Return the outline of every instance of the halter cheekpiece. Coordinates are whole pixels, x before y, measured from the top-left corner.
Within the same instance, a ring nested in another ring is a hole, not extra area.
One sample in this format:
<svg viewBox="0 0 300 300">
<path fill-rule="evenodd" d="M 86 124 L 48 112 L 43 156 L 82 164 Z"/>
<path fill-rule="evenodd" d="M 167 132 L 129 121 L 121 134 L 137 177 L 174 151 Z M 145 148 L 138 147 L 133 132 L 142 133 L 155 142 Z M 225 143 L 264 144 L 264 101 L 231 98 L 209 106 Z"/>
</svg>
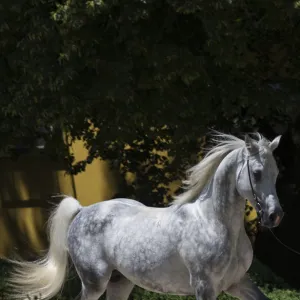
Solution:
<svg viewBox="0 0 300 300">
<path fill-rule="evenodd" d="M 250 171 L 249 162 L 249 155 L 247 158 L 247 166 L 248 174 L 250 185 L 252 192 L 254 200 L 256 204 L 256 209 L 258 217 L 258 222 L 260 223 L 263 216 L 263 211 L 260 202 L 259 198 L 256 194 L 253 187 Z"/>
</svg>

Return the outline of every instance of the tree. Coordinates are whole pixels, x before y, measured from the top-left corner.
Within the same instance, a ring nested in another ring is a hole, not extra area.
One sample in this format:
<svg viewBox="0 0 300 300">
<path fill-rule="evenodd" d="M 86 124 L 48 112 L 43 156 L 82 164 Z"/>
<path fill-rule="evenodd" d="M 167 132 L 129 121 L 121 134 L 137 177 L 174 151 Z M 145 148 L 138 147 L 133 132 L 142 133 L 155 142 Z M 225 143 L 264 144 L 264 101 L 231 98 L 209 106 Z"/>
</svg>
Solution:
<svg viewBox="0 0 300 300">
<path fill-rule="evenodd" d="M 61 124 L 60 119 L 64 114 L 59 96 L 63 95 L 61 84 L 57 79 L 59 74 L 61 79 L 63 69 L 58 62 L 59 55 L 61 48 L 61 38 L 57 25 L 50 17 L 50 12 L 56 9 L 55 1 L 23 1 L 14 0 L 10 1 L 2 1 L 0 5 L 0 70 L 1 74 L 0 89 L 1 108 L 0 113 L 1 151 L 14 150 L 14 146 L 24 149 L 34 146 L 37 139 L 42 137 L 51 138 L 55 136 L 53 144 L 57 143 L 57 134 L 53 135 Z M 51 147 L 51 151 L 55 152 L 57 147 Z"/>
<path fill-rule="evenodd" d="M 72 138 L 84 137 L 90 150 L 89 160 L 98 155 L 105 158 L 119 152 L 127 144 L 132 145 L 136 139 L 171 137 L 172 143 L 166 144 L 169 151 L 188 153 L 195 148 L 196 139 L 206 133 L 209 126 L 234 130 L 258 128 L 262 118 L 274 123 L 291 121 L 294 116 L 296 101 L 287 96 L 298 89 L 299 70 L 297 52 L 299 41 L 299 10 L 288 1 L 265 1 L 261 3 L 230 1 L 153 1 L 69 1 L 28 1 L 6 1 L 1 6 L 1 13 L 3 17 L 1 46 L 2 58 L 3 89 L 1 94 L 2 132 L 10 133 L 3 145 L 23 134 L 32 133 L 32 129 L 49 124 L 61 125 L 69 131 Z M 91 131 L 90 123 L 101 129 L 96 133 Z"/>
<path fill-rule="evenodd" d="M 177 158 L 168 166 L 170 174 L 176 174 L 197 161 L 190 156 L 198 151 L 198 138 L 206 134 L 208 126 L 236 132 L 243 130 L 261 129 L 266 119 L 271 126 L 291 123 L 295 117 L 297 102 L 292 96 L 298 88 L 299 71 L 296 47 L 299 43 L 298 8 L 285 1 L 243 2 L 223 1 L 207 2 L 195 1 L 92 1 L 85 3 L 78 1 L 69 1 L 58 7 L 53 17 L 59 24 L 64 45 L 64 66 L 73 75 L 65 84 L 65 104 L 81 107 L 82 111 L 72 114 L 65 124 L 72 137 L 78 138 L 83 135 L 90 153 L 88 159 L 74 166 L 73 172 L 81 171 L 88 162 L 97 156 L 113 161 L 116 166 L 123 165 L 126 171 L 137 172 L 141 161 L 156 161 L 160 159 L 151 152 L 154 147 Z M 141 175 L 140 185 L 146 185 L 150 175 L 158 186 L 162 179 L 157 168 L 148 169 L 151 174 Z M 87 120 L 100 129 L 95 134 Z M 136 141 L 144 143 L 136 148 Z M 123 151 L 127 144 L 131 151 Z"/>
</svg>

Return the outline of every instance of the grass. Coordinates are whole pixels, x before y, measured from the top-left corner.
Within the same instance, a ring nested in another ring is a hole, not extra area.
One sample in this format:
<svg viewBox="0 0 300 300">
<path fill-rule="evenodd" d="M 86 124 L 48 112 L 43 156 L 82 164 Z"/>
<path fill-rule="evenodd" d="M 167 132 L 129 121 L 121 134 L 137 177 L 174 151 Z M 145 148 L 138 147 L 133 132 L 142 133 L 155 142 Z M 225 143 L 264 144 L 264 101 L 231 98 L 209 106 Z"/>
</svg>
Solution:
<svg viewBox="0 0 300 300">
<path fill-rule="evenodd" d="M 262 264 L 258 261 L 254 260 L 249 272 L 252 279 L 264 292 L 271 300 L 300 300 L 300 291 L 290 288 L 288 284 L 281 278 L 277 276 L 267 267 Z M 130 298 L 132 300 L 195 300 L 195 297 L 183 297 L 153 293 L 142 289 L 138 287 L 135 287 Z M 55 300 L 69 300 L 74 299 L 80 291 L 80 283 L 78 278 L 74 274 L 74 270 L 71 270 L 71 278 L 66 283 L 63 291 L 61 295 L 55 298 Z M 10 300 L 8 299 L 1 298 L 1 291 L 5 289 L 3 282 L 9 268 L 7 265 L 0 263 L 0 300 Z M 234 298 L 225 294 L 218 296 L 218 300 L 233 300 Z M 105 300 L 105 295 L 101 299 Z"/>
</svg>

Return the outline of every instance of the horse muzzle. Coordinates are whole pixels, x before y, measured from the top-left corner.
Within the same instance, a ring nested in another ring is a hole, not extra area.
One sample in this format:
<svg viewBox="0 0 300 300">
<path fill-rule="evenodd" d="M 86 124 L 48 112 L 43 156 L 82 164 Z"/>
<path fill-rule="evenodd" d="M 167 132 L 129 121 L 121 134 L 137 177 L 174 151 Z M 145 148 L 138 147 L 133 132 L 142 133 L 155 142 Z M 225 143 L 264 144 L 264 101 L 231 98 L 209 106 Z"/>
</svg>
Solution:
<svg viewBox="0 0 300 300">
<path fill-rule="evenodd" d="M 278 227 L 281 222 L 284 215 L 284 213 L 281 207 L 275 207 L 275 208 L 269 211 L 264 213 L 264 215 L 262 219 L 262 223 L 261 225 L 268 228 L 273 228 Z"/>
</svg>

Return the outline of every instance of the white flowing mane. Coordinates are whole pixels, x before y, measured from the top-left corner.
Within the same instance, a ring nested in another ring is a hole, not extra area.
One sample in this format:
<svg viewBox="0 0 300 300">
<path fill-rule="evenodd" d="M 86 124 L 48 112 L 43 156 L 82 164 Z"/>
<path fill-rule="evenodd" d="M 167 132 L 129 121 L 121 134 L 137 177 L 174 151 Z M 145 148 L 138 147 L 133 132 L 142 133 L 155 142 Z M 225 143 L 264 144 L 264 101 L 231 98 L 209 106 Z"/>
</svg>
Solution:
<svg viewBox="0 0 300 300">
<path fill-rule="evenodd" d="M 170 205 L 182 205 L 186 203 L 194 202 L 200 194 L 206 185 L 209 181 L 211 177 L 215 172 L 221 162 L 228 154 L 234 150 L 239 149 L 245 147 L 245 141 L 235 136 L 214 131 L 216 132 L 212 135 L 215 137 L 211 140 L 214 142 L 215 146 L 211 148 L 200 162 L 196 165 L 191 168 L 187 171 L 187 179 L 183 183 L 183 187 L 186 191 L 174 197 L 174 201 Z M 262 134 L 256 133 L 252 134 L 255 136 L 258 143 L 262 145 L 266 145 L 270 142 L 261 135 Z"/>
</svg>

